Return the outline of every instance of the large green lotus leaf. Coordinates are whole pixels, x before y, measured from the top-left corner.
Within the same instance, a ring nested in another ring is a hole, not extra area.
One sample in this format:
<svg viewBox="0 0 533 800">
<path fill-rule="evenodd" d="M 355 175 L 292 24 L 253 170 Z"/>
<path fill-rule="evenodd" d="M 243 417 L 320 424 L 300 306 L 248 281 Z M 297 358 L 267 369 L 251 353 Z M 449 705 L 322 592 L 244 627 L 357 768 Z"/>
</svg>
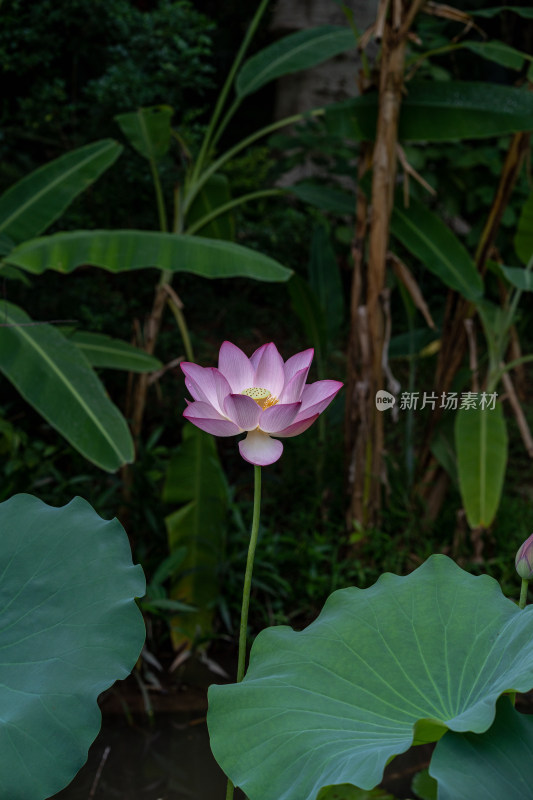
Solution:
<svg viewBox="0 0 533 800">
<path fill-rule="evenodd" d="M 413 779 L 411 789 L 415 796 L 421 800 L 438 800 L 438 785 L 436 780 L 430 776 L 428 769 L 424 769 L 416 774 Z"/>
<path fill-rule="evenodd" d="M 522 611 L 502 594 L 498 582 L 487 576 L 471 576 L 444 555 L 434 555 L 407 577 L 385 574 L 369 589 L 348 588 L 332 593 L 316 621 L 299 633 L 285 626 L 268 629 L 259 634 L 252 648 L 249 669 L 242 683 L 210 687 L 208 720 L 213 754 L 235 785 L 241 786 L 250 800 L 264 800 L 266 796 L 282 800 L 314 800 L 323 786 L 350 783 L 368 790 L 380 782 L 388 759 L 407 750 L 413 742 L 415 725 L 426 740 L 429 728 L 434 728 L 433 741 L 447 730 L 483 732 L 493 723 L 496 699 L 506 690 L 526 691 L 533 686 L 533 606 Z"/>
<path fill-rule="evenodd" d="M 0 504 L 0 775 L 1 797 L 11 800 L 44 800 L 67 785 L 86 760 L 89 747 L 100 729 L 101 716 L 95 699 L 116 680 L 125 678 L 136 662 L 145 637 L 143 618 L 133 598 L 144 595 L 145 583 L 141 566 L 133 566 L 127 536 L 117 520 L 105 521 L 79 496 L 62 508 L 54 508 L 25 493 Z"/>
<path fill-rule="evenodd" d="M 520 714 L 513 707 L 508 697 L 501 697 L 498 702 L 495 722 L 489 730 L 481 735 L 449 732 L 439 741 L 432 758 L 429 772 L 439 782 L 438 800 L 472 800 L 477 797 L 486 800 L 531 800 L 533 793 L 533 716 Z"/>
<path fill-rule="evenodd" d="M 364 790 L 349 784 L 344 784 L 340 785 L 326 787 L 320 791 L 317 800 L 395 800 L 394 797 L 384 790 L 380 789 L 368 790 Z"/>
<path fill-rule="evenodd" d="M 17 247 L 6 256 L 5 261 L 33 273 L 39 274 L 48 269 L 54 269 L 65 274 L 86 263 L 115 273 L 149 267 L 155 267 L 176 272 L 187 272 L 208 278 L 246 277 L 266 281 L 284 281 L 289 279 L 292 272 L 271 258 L 251 249 L 235 243 L 194 236 L 133 230 L 94 230 L 62 233 L 33 239 Z"/>
</svg>

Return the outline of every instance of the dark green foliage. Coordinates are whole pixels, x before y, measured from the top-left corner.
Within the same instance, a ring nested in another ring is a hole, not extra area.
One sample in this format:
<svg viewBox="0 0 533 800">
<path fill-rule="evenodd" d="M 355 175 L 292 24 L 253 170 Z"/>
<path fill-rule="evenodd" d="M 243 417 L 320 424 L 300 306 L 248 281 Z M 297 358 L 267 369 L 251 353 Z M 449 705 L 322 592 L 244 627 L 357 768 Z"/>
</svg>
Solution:
<svg viewBox="0 0 533 800">
<path fill-rule="evenodd" d="M 120 131 L 112 118 L 118 113 L 161 103 L 171 105 L 176 111 L 175 122 L 193 141 L 206 90 L 212 86 L 211 43 L 212 23 L 187 0 L 157 0 L 150 11 L 144 11 L 128 0 L 6 0 L 1 9 L 0 40 L 0 62 L 2 66 L 2 97 L 0 119 L 3 135 L 0 139 L 0 186 L 6 187 L 31 169 L 64 152 L 99 137 L 102 131 L 116 138 Z M 95 227 L 95 213 L 105 225 L 153 227 L 155 223 L 150 212 L 152 197 L 150 178 L 139 158 L 130 153 L 121 160 L 119 168 L 126 185 L 114 175 L 109 182 L 104 181 L 91 202 L 91 225 L 84 213 L 70 212 L 64 227 Z M 109 219 L 109 204 L 111 199 L 113 216 Z"/>
<path fill-rule="evenodd" d="M 0 185 L 7 186 L 34 167 L 78 145 L 110 135 L 126 147 L 116 166 L 60 221 L 61 227 L 158 227 L 148 163 L 127 143 L 113 117 L 162 102 L 175 108 L 172 122 L 194 152 L 202 114 L 214 105 L 208 90 L 226 74 L 253 6 L 234 0 L 152 0 L 141 7 L 129 0 L 4 0 L 0 13 L 0 57 L 3 73 Z M 405 467 L 406 416 L 386 428 L 389 485 L 381 529 L 347 535 L 344 528 L 342 398 L 325 416 L 327 437 L 321 449 L 318 439 L 319 426 L 287 443 L 282 461 L 264 474 L 263 522 L 254 577 L 250 632 L 277 621 L 301 627 L 314 616 L 331 590 L 350 584 L 371 585 L 382 570 L 407 573 L 433 552 L 444 551 L 468 564 L 473 548 L 468 534 L 456 531 L 460 496 L 453 490 L 434 524 L 424 518 L 425 509 L 411 495 Z M 180 369 L 168 369 L 149 389 L 145 442 L 139 442 L 129 498 L 121 495 L 120 477 L 102 474 L 85 462 L 30 410 L 22 417 L 14 390 L 5 389 L 0 436 L 1 500 L 16 491 L 33 490 L 55 505 L 77 492 L 88 498 L 106 515 L 123 514 L 137 556 L 152 576 L 168 554 L 160 493 L 165 472 L 180 439 L 185 392 Z M 326 219 L 332 246 L 328 261 L 337 260 L 346 290 L 350 276 L 349 248 L 352 239 L 357 144 L 330 134 L 321 120 L 311 120 L 245 150 L 222 168 L 234 197 L 272 184 L 287 171 L 310 160 L 319 171 L 312 193 L 305 184 L 296 199 L 280 197 L 257 200 L 234 211 L 236 241 L 270 255 L 306 277 L 313 230 Z M 248 353 L 267 340 L 279 343 L 285 357 L 310 345 L 284 287 L 238 280 L 210 282 L 183 274 L 176 289 L 183 300 L 198 364 L 213 365 L 222 339 L 234 341 Z M 411 178 L 410 192 L 455 231 L 472 256 L 489 210 L 509 139 L 475 142 L 408 144 L 404 149 L 408 161 L 439 193 L 434 200 Z M 82 268 L 69 278 L 52 273 L 32 278 L 32 292 L 10 280 L 3 289 L 8 301 L 19 302 L 19 294 L 35 319 L 75 318 L 77 326 L 128 340 L 140 330 L 153 296 L 153 276 L 145 272 L 125 277 Z M 239 457 L 235 439 L 219 439 L 217 445 L 233 498 L 225 560 L 219 566 L 221 593 L 215 635 L 237 628 L 251 511 L 251 470 Z M 513 560 L 517 545 L 529 534 L 531 493 L 526 480 L 530 466 L 512 420 L 510 466 L 517 473 L 506 480 L 501 508 L 479 569 L 502 578 L 510 596 L 515 590 Z M 415 80 L 492 79 L 494 74 L 511 84 L 517 77 L 463 49 L 422 62 Z M 221 139 L 221 150 L 270 118 L 264 91 L 245 105 Z M 503 219 L 497 245 L 505 264 L 515 265 L 511 235 L 529 187 L 523 172 Z M 457 24 L 420 14 L 418 30 L 424 45 L 409 54 L 414 62 L 421 52 L 446 44 L 460 31 Z M 438 328 L 445 299 L 440 280 L 399 249 L 420 285 Z M 344 359 L 335 348 L 344 344 L 339 308 L 326 320 L 332 339 L 324 377 L 343 379 Z M 175 141 L 159 164 L 168 210 L 183 164 L 183 151 Z M 157 353 L 165 364 L 184 354 L 173 318 L 165 316 Z M 413 359 L 417 388 L 430 390 L 435 358 Z M 125 409 L 126 377 L 111 372 L 105 382 L 120 408 Z M 392 288 L 393 334 L 405 330 L 405 314 L 396 284 Z M 394 359 L 393 371 L 407 389 L 410 364 Z M 413 447 L 419 445 L 427 418 L 419 413 L 414 421 Z M 166 628 L 159 620 L 152 636 L 157 647 L 167 647 Z M 269 43 L 267 18 L 249 54 Z M 434 337 L 416 311 L 415 329 Z M 217 17 L 218 30 L 197 9 Z M 323 460 L 323 480 L 317 481 L 317 465 Z M 519 323 L 527 335 L 527 311 Z M 360 542 L 356 557 L 349 548 Z M 211 36 L 219 43 L 212 53 Z"/>
<path fill-rule="evenodd" d="M 191 90 L 200 95 L 211 85 L 212 68 L 209 63 L 212 26 L 204 16 L 196 12 L 189 0 L 159 0 L 152 11 L 142 11 L 127 0 L 43 0 L 36 4 L 29 0 L 8 0 L 2 7 L 2 25 L 0 29 L 0 60 L 3 66 L 3 94 L 2 123 L 36 135 L 63 139 L 73 137 L 92 138 L 95 126 L 112 125 L 112 114 L 166 101 L 183 112 L 186 93 Z"/>
<path fill-rule="evenodd" d="M 166 102 L 179 109 L 182 120 L 185 111 L 184 104 L 187 92 L 191 90 L 201 95 L 212 83 L 212 68 L 209 63 L 211 48 L 210 34 L 213 27 L 203 15 L 198 14 L 187 0 L 161 0 L 152 12 L 143 12 L 123 0 L 113 23 L 114 43 L 107 44 L 106 53 L 107 69 L 99 76 L 89 81 L 86 90 L 87 97 L 104 109 L 119 111 Z"/>
<path fill-rule="evenodd" d="M 310 160 L 323 174 L 353 177 L 353 163 L 357 157 L 358 149 L 356 143 L 328 131 L 323 120 L 317 119 L 309 119 L 296 126 L 293 134 L 289 135 L 285 131 L 270 137 L 269 144 L 277 154 L 276 165 L 277 173 L 281 175 L 289 170 Z"/>
</svg>

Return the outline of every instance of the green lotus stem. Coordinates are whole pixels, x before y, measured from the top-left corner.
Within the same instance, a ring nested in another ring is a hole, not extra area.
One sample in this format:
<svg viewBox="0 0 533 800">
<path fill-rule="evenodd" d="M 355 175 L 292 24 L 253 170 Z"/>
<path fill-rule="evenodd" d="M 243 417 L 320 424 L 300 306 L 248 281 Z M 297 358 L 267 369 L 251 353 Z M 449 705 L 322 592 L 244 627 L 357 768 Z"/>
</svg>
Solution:
<svg viewBox="0 0 533 800">
<path fill-rule="evenodd" d="M 519 604 L 518 604 L 520 609 L 524 609 L 526 605 L 527 600 L 527 596 L 529 581 L 526 579 L 522 579 L 520 595 Z"/>
<path fill-rule="evenodd" d="M 259 528 L 261 497 L 261 467 L 254 464 L 254 501 L 252 525 L 250 540 L 247 559 L 243 591 L 240 628 L 237 676 L 237 683 L 243 680 L 245 669 L 248 614 L 253 566 Z"/>
<path fill-rule="evenodd" d="M 226 800 L 232 800 L 234 796 L 234 786 L 230 780 L 228 779 L 227 785 L 226 796 Z"/>
<path fill-rule="evenodd" d="M 239 640 L 237 678 L 237 682 L 241 682 L 244 676 L 246 659 L 247 627 L 253 565 L 259 529 L 261 497 L 261 467 L 254 464 L 254 500 L 252 526 L 248 551 L 243 590 Z M 234 786 L 228 778 L 226 800 L 232 800 L 234 793 Z"/>
</svg>

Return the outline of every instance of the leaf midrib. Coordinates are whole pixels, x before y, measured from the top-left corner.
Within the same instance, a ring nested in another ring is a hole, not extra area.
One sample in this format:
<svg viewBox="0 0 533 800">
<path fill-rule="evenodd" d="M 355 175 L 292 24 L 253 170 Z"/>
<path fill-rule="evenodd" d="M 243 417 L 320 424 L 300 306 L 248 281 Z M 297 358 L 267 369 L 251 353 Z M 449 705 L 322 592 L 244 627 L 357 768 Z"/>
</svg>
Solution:
<svg viewBox="0 0 533 800">
<path fill-rule="evenodd" d="M 486 518 L 486 500 L 487 496 L 486 489 L 487 472 L 486 468 L 487 446 L 487 425 L 485 421 L 485 412 L 479 413 L 480 421 L 480 436 L 479 459 L 480 489 L 480 511 L 479 520 L 483 526 Z"/>
<path fill-rule="evenodd" d="M 248 86 L 243 95 L 249 94 L 255 90 L 254 88 L 262 85 L 263 76 L 268 74 L 279 67 L 278 66 L 298 55 L 302 50 L 311 49 L 318 45 L 326 39 L 337 35 L 344 30 L 340 25 L 337 30 L 332 31 L 331 29 L 325 33 L 312 39 L 308 39 L 297 47 L 292 49 L 283 55 L 278 57 L 274 62 L 269 62 L 265 68 L 260 72 L 255 74 L 252 80 L 248 81 Z M 357 45 L 354 39 L 354 47 Z"/>
<path fill-rule="evenodd" d="M 432 252 L 439 258 L 441 262 L 447 265 L 452 275 L 456 276 L 459 284 L 466 289 L 465 296 L 469 297 L 470 292 L 468 283 L 464 281 L 462 273 L 454 268 L 454 262 L 446 258 L 442 251 L 433 244 L 433 240 L 425 235 L 414 223 L 408 216 L 403 214 L 398 208 L 394 208 L 394 213 L 398 214 L 399 218 L 416 234 L 421 241 L 425 243 Z M 470 266 L 474 262 L 469 262 Z M 478 275 L 477 271 L 475 274 Z"/>
<path fill-rule="evenodd" d="M 94 152 L 81 162 L 77 162 L 68 172 L 62 172 L 51 182 L 46 183 L 44 187 L 38 192 L 32 195 L 30 199 L 20 206 L 8 217 L 2 222 L 0 222 L 0 231 L 3 231 L 13 221 L 25 213 L 27 209 L 38 202 L 47 192 L 51 191 L 59 184 L 63 181 L 67 180 L 71 175 L 85 166 L 91 161 L 102 155 L 106 149 L 110 149 L 114 147 L 114 143 L 110 144 L 108 142 L 105 146 Z"/>
<path fill-rule="evenodd" d="M 144 140 L 148 160 L 152 163 L 152 168 L 155 168 L 156 159 L 155 157 L 154 150 L 152 147 L 152 142 L 148 132 L 146 121 L 141 108 L 137 112 L 137 118 L 139 122 L 140 133 Z"/>
<path fill-rule="evenodd" d="M 147 358 L 151 361 L 153 357 L 149 356 L 145 353 L 137 353 L 125 348 L 124 349 L 117 347 L 107 346 L 78 341 L 73 338 L 73 342 L 80 350 L 97 351 L 100 353 L 110 354 L 114 356 L 126 357 L 131 359 L 140 361 L 142 363 L 147 363 Z"/>
<path fill-rule="evenodd" d="M 104 439 L 108 442 L 112 450 L 122 461 L 126 460 L 124 454 L 118 449 L 106 430 L 100 423 L 98 418 L 72 384 L 67 380 L 65 375 L 59 370 L 54 362 L 32 337 L 27 334 L 24 328 L 17 324 L 17 321 L 10 314 L 6 308 L 5 316 L 17 331 L 17 335 L 26 340 L 26 341 L 52 370 L 85 412 L 96 428 L 102 434 Z M 87 368 L 91 369 L 90 364 Z"/>
</svg>

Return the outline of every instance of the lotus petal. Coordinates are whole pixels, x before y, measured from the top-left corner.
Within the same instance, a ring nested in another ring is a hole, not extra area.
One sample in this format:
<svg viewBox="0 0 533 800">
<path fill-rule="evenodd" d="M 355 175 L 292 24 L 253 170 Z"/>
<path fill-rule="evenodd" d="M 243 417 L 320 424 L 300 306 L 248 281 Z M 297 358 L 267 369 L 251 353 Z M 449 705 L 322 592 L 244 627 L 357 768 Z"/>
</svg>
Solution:
<svg viewBox="0 0 533 800">
<path fill-rule="evenodd" d="M 314 349 L 311 348 L 294 355 L 287 360 L 284 366 L 285 378 L 286 384 L 298 372 L 302 369 L 306 369 L 306 377 L 309 370 L 314 354 Z"/>
<path fill-rule="evenodd" d="M 318 413 L 308 417 L 298 420 L 292 424 L 285 428 L 276 432 L 274 436 L 286 438 L 293 437 L 302 433 L 310 427 L 318 417 Z"/>
<path fill-rule="evenodd" d="M 287 428 L 294 420 L 301 406 L 301 402 L 297 402 L 289 404 L 279 404 L 266 409 L 262 413 L 259 420 L 259 426 L 261 430 L 267 433 L 275 435 L 277 432 Z"/>
<path fill-rule="evenodd" d="M 242 430 L 251 431 L 257 427 L 261 414 L 261 408 L 252 398 L 246 395 L 238 394 L 230 394 L 225 401 L 225 407 L 226 415 Z"/>
<path fill-rule="evenodd" d="M 183 416 L 199 428 L 214 435 L 225 437 L 235 435 L 240 432 L 240 428 L 233 422 L 225 418 L 217 412 L 210 403 L 195 401 L 188 406 L 183 413 Z"/>
<path fill-rule="evenodd" d="M 286 381 L 285 385 L 278 399 L 280 404 L 286 404 L 300 401 L 308 372 L 308 368 L 303 368 L 294 374 L 288 382 Z"/>
<path fill-rule="evenodd" d="M 254 373 L 254 369 L 248 358 L 240 348 L 228 341 L 224 341 L 220 349 L 218 365 L 219 371 L 225 376 L 231 387 L 232 392 L 237 394 L 248 388 L 253 387 Z"/>
<path fill-rule="evenodd" d="M 283 360 L 276 347 L 273 343 L 269 343 L 265 348 L 258 363 L 256 368 L 253 386 L 264 388 L 270 391 L 274 397 L 279 397 L 284 387 L 285 380 L 284 365 Z"/>
<path fill-rule="evenodd" d="M 280 458 L 283 450 L 283 444 L 275 439 L 270 438 L 268 434 L 256 430 L 248 433 L 245 439 L 239 442 L 239 450 L 242 457 L 250 463 L 260 466 L 266 466 L 272 464 Z"/>
</svg>

